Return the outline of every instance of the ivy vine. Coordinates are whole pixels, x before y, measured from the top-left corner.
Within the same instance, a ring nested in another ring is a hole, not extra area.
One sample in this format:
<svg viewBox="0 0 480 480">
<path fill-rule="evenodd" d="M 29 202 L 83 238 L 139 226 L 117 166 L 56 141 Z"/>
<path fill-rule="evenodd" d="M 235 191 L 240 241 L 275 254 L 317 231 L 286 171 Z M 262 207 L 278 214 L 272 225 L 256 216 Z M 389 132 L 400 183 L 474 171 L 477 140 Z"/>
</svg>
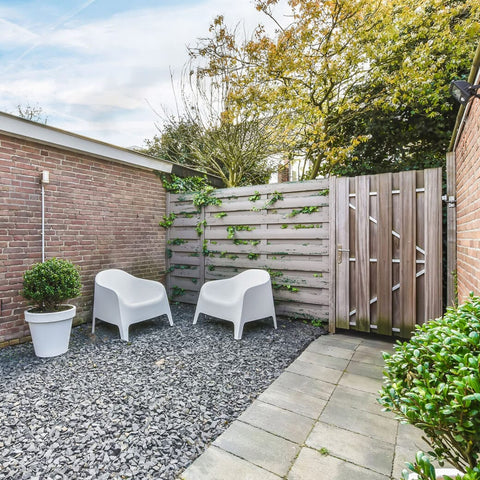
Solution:
<svg viewBox="0 0 480 480">
<path fill-rule="evenodd" d="M 175 212 L 174 214 L 173 212 L 168 215 L 163 215 L 163 221 L 159 222 L 159 225 L 164 228 L 166 229 L 170 228 L 173 224 L 176 217 Z"/>
<path fill-rule="evenodd" d="M 255 227 L 253 227 L 246 225 L 235 225 L 233 226 L 227 226 L 227 234 L 228 232 L 227 238 L 229 239 L 233 239 L 237 231 L 251 231 L 255 230 Z"/>
<path fill-rule="evenodd" d="M 293 217 L 299 214 L 312 214 L 316 212 L 318 212 L 319 207 L 317 206 L 305 206 L 298 210 L 291 210 L 293 211 L 286 216 L 289 217 Z"/>
<path fill-rule="evenodd" d="M 255 202 L 261 198 L 261 196 L 260 192 L 256 191 L 255 190 L 254 194 L 249 197 L 249 201 L 254 202 Z"/>
</svg>

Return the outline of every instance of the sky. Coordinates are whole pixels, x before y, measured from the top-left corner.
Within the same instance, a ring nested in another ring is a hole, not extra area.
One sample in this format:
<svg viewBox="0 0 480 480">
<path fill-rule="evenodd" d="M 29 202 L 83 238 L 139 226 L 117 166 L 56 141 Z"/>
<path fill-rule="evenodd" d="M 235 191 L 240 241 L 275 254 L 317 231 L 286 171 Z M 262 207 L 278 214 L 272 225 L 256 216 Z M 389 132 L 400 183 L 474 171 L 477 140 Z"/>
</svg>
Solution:
<svg viewBox="0 0 480 480">
<path fill-rule="evenodd" d="M 18 114 L 17 105 L 40 107 L 48 125 L 123 147 L 142 146 L 146 138 L 151 138 L 158 132 L 154 123 L 161 124 L 161 112 L 174 114 L 176 110 L 171 78 L 171 72 L 175 82 L 180 80 L 182 68 L 188 60 L 187 45 L 194 46 L 197 38 L 208 36 L 208 28 L 215 15 L 223 14 L 228 25 L 243 24 L 246 31 L 250 31 L 262 19 L 250 0 L 0 0 L 0 111 Z"/>
</svg>

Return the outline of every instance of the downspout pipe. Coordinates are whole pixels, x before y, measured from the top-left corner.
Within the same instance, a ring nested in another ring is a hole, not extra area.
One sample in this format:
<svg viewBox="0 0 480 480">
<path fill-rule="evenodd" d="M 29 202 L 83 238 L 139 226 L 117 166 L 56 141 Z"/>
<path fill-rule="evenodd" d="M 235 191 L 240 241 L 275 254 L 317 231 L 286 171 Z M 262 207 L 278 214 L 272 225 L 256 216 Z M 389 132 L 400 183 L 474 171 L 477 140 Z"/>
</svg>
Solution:
<svg viewBox="0 0 480 480">
<path fill-rule="evenodd" d="M 40 184 L 41 182 L 41 245 L 42 263 L 46 262 L 45 261 L 45 189 L 44 185 L 49 183 L 49 171 L 43 171 L 41 175 Z"/>
</svg>

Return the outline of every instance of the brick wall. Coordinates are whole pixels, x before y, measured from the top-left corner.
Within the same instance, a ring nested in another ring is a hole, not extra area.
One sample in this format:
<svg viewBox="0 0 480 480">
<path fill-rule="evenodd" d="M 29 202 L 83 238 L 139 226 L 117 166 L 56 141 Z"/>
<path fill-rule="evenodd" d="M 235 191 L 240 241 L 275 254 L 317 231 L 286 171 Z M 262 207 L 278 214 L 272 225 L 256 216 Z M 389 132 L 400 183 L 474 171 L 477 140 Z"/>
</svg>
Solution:
<svg viewBox="0 0 480 480">
<path fill-rule="evenodd" d="M 476 295 L 480 295 L 480 99 L 472 99 L 468 116 L 461 132 L 455 152 L 456 170 L 457 222 L 457 257 L 458 297 L 461 303 L 472 290 Z"/>
<path fill-rule="evenodd" d="M 0 346 L 28 340 L 29 330 L 23 318 L 23 312 L 27 305 L 19 293 L 22 287 L 22 275 L 31 264 L 41 261 L 41 186 L 39 181 L 42 170 L 50 171 L 50 184 L 45 185 L 45 206 L 46 216 L 45 239 L 45 258 L 57 257 L 69 259 L 80 267 L 83 289 L 81 297 L 71 302 L 77 305 L 77 323 L 91 318 L 94 277 L 99 270 L 112 267 L 122 268 L 132 274 L 146 278 L 164 281 L 165 259 L 165 232 L 157 225 L 165 211 L 165 192 L 158 177 L 150 171 L 86 155 L 82 155 L 0 134 Z"/>
</svg>

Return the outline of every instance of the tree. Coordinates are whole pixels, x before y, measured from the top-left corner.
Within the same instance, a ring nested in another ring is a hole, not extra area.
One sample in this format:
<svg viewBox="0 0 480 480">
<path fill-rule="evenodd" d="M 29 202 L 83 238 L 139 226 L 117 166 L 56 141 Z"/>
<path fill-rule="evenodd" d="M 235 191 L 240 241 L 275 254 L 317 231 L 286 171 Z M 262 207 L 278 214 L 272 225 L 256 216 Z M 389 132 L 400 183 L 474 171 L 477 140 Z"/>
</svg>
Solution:
<svg viewBox="0 0 480 480">
<path fill-rule="evenodd" d="M 48 117 L 44 115 L 43 108 L 38 105 L 33 106 L 29 104 L 23 105 L 18 104 L 17 107 L 17 115 L 22 118 L 40 123 L 47 124 Z"/>
<path fill-rule="evenodd" d="M 258 26 L 251 39 L 240 39 L 236 29 L 227 27 L 222 16 L 217 17 L 210 28 L 211 37 L 200 39 L 191 52 L 193 58 L 203 63 L 198 73 L 211 78 L 224 78 L 228 72 L 229 102 L 241 111 L 252 111 L 278 115 L 280 128 L 288 133 L 288 150 L 290 155 L 304 160 L 306 178 L 314 178 L 321 173 L 338 172 L 356 166 L 351 171 L 388 169 L 392 166 L 416 166 L 425 158 L 436 162 L 450 131 L 455 109 L 448 95 L 449 80 L 467 73 L 478 40 L 480 8 L 476 0 L 324 0 L 288 0 L 290 15 L 286 21 L 274 13 L 278 0 L 255 0 L 256 8 L 277 25 L 275 35 L 267 35 L 265 26 Z"/>
<path fill-rule="evenodd" d="M 377 40 L 375 49 L 376 75 L 365 84 L 358 87 L 359 94 L 370 100 L 368 108 L 344 124 L 343 129 L 345 135 L 366 134 L 370 140 L 357 146 L 345 162 L 333 166 L 330 172 L 338 174 L 359 174 L 442 166 L 456 116 L 457 108 L 447 89 L 452 79 L 467 77 L 478 40 L 480 10 L 477 2 L 427 0 L 420 3 L 406 0 L 392 2 L 392 17 L 385 20 Z"/>
<path fill-rule="evenodd" d="M 168 116 L 160 130 L 160 134 L 155 136 L 152 140 L 145 140 L 146 147 L 140 151 L 145 153 L 189 166 L 206 173 L 212 174 L 221 178 L 227 187 L 267 183 L 272 173 L 277 167 L 274 155 L 278 150 L 279 136 L 275 117 L 271 115 L 267 116 L 262 113 L 246 112 L 231 109 L 228 100 L 228 81 L 206 81 L 193 70 L 188 72 L 188 78 L 184 79 L 182 88 L 183 116 Z"/>
<path fill-rule="evenodd" d="M 155 135 L 152 139 L 145 139 L 145 147 L 140 149 L 143 153 L 169 161 L 176 163 L 187 165 L 195 165 L 194 145 L 199 144 L 202 134 L 201 127 L 191 119 L 186 116 L 168 116 L 162 127 L 159 130 L 159 134 Z"/>
</svg>

